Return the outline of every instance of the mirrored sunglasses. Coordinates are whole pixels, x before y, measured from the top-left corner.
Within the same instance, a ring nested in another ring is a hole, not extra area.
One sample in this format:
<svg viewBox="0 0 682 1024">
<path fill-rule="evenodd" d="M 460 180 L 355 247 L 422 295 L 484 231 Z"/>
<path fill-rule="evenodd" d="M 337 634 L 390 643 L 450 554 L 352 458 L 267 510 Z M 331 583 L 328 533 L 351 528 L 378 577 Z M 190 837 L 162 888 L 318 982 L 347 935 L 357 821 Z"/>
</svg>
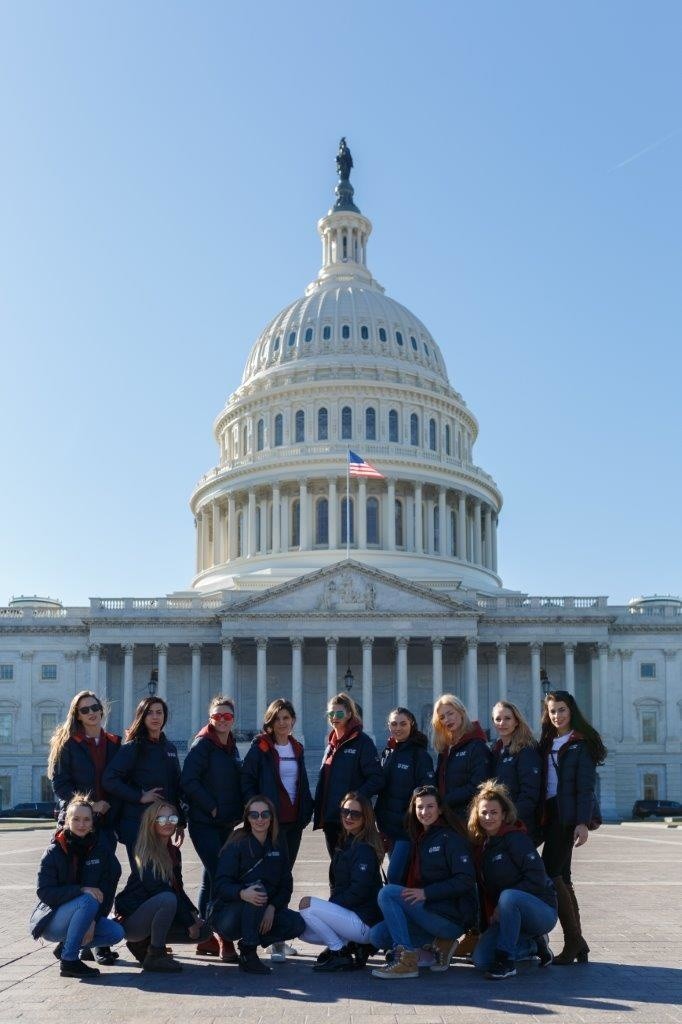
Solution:
<svg viewBox="0 0 682 1024">
<path fill-rule="evenodd" d="M 335 720 L 333 719 L 339 720 L 343 719 L 346 715 L 346 711 L 342 709 L 341 710 L 331 711 L 327 712 L 327 717 L 331 720 Z"/>
<path fill-rule="evenodd" d="M 212 713 L 210 717 L 215 721 L 221 721 L 229 722 L 234 721 L 235 717 L 233 713 L 229 712 L 223 713 Z"/>
<path fill-rule="evenodd" d="M 164 826 L 168 824 L 177 825 L 179 821 L 178 815 L 173 814 L 171 815 L 163 815 L 157 816 L 155 820 L 159 825 Z"/>
</svg>

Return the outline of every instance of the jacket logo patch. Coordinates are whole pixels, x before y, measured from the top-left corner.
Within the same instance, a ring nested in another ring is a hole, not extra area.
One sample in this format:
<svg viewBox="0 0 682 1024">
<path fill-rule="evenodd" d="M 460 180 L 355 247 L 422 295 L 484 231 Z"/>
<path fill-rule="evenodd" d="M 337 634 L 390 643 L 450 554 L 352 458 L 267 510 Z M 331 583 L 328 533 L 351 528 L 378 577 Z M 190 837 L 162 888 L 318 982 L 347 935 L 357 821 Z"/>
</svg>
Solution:
<svg viewBox="0 0 682 1024">
<path fill-rule="evenodd" d="M 279 857 L 281 853 L 277 850 L 273 850 L 273 851 L 268 852 L 266 856 L 269 857 Z"/>
<path fill-rule="evenodd" d="M 467 855 L 460 855 L 460 861 L 463 863 L 468 863 L 469 861 L 469 856 Z"/>
<path fill-rule="evenodd" d="M 503 858 L 503 854 L 498 854 L 493 857 L 493 862 L 501 861 Z"/>
<path fill-rule="evenodd" d="M 408 764 L 398 763 L 397 763 L 395 767 L 399 769 L 406 770 L 408 770 L 410 766 Z"/>
<path fill-rule="evenodd" d="M 458 752 L 454 755 L 457 757 L 462 757 L 466 756 L 466 752 L 467 753 L 464 749 L 463 751 Z"/>
<path fill-rule="evenodd" d="M 367 865 L 368 864 L 362 863 L 358 865 L 360 871 L 367 871 Z"/>
<path fill-rule="evenodd" d="M 502 763 L 507 764 L 513 761 L 515 759 L 511 756 L 507 756 L 507 757 L 502 758 Z"/>
<path fill-rule="evenodd" d="M 429 847 L 428 852 L 429 853 L 441 852 L 441 846 L 439 845 L 437 846 Z"/>
<path fill-rule="evenodd" d="M 85 865 L 83 866 L 95 866 L 100 864 L 101 862 L 99 858 L 93 858 L 85 861 Z"/>
<path fill-rule="evenodd" d="M 345 754 L 350 755 L 354 755 L 358 752 L 354 749 L 349 749 L 347 748 L 344 752 Z"/>
<path fill-rule="evenodd" d="M 177 753 L 172 751 L 167 751 L 167 755 L 168 757 L 177 759 Z"/>
</svg>

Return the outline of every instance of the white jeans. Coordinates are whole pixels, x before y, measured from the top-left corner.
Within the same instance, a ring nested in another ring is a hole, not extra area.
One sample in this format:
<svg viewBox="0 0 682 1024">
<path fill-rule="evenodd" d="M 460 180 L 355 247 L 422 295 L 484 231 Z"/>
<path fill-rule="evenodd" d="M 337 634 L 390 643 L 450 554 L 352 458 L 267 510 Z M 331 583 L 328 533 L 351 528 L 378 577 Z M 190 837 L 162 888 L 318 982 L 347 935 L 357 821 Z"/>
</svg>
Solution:
<svg viewBox="0 0 682 1024">
<path fill-rule="evenodd" d="M 322 899 L 310 897 L 310 907 L 299 911 L 305 922 L 306 928 L 300 938 L 312 944 L 326 945 L 330 950 L 339 950 L 348 942 L 367 943 L 371 927 L 363 922 L 355 912 Z"/>
</svg>

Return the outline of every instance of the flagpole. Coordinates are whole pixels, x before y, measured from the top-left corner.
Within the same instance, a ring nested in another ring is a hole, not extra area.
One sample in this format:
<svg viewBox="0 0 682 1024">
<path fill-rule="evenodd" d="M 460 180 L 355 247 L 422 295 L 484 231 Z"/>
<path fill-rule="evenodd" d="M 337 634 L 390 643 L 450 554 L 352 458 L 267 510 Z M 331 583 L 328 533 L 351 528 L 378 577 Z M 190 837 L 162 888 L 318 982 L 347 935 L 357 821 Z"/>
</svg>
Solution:
<svg viewBox="0 0 682 1024">
<path fill-rule="evenodd" d="M 346 498 L 346 527 L 347 549 L 346 556 L 349 561 L 350 534 L 349 531 L 349 511 L 350 507 L 349 500 L 349 477 L 350 455 L 350 449 L 348 449 L 347 453 Z"/>
</svg>

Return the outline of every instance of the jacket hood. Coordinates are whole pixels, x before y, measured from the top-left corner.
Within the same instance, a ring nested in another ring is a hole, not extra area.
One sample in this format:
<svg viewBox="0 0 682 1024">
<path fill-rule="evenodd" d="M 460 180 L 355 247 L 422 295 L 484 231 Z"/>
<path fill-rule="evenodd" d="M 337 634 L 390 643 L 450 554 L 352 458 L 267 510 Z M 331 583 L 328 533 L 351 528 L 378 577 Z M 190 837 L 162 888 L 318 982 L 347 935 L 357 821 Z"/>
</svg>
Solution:
<svg viewBox="0 0 682 1024">
<path fill-rule="evenodd" d="M 484 841 L 484 846 L 487 846 L 491 842 L 508 834 L 513 833 L 520 833 L 527 834 L 527 830 L 525 824 L 518 819 L 514 824 L 510 825 L 505 823 L 504 822 L 495 836 L 487 837 Z"/>
<path fill-rule="evenodd" d="M 256 747 L 264 753 L 269 753 L 273 755 L 277 753 L 274 737 L 264 732 L 253 738 L 252 745 Z M 303 747 L 298 740 L 297 741 L 293 735 L 289 735 L 289 740 L 296 756 L 297 760 L 303 755 Z"/>
<path fill-rule="evenodd" d="M 453 744 L 451 749 L 456 749 L 475 739 L 479 739 L 486 743 L 487 743 L 487 737 L 480 724 L 478 721 L 474 721 L 471 725 L 470 729 L 463 735 L 457 743 Z"/>
<path fill-rule="evenodd" d="M 428 739 L 421 731 L 415 730 L 408 738 L 400 742 L 395 741 L 393 737 L 389 737 L 385 749 L 405 749 L 411 746 L 428 749 Z"/>
<path fill-rule="evenodd" d="M 232 732 L 229 733 L 227 744 L 221 742 L 214 727 L 209 723 L 203 727 L 196 735 L 196 739 L 207 738 L 215 745 L 221 749 L 225 749 L 231 751 L 235 749 L 236 745 Z"/>
<path fill-rule="evenodd" d="M 336 740 L 336 734 L 333 728 L 329 731 L 327 743 L 334 748 L 345 743 L 354 738 L 362 732 L 362 724 L 359 719 L 352 717 L 349 721 L 343 735 L 340 739 Z"/>
<path fill-rule="evenodd" d="M 65 854 L 69 855 L 71 852 L 69 848 L 69 842 L 64 828 L 59 828 L 55 833 L 52 840 L 53 845 L 58 846 Z M 90 842 L 87 848 L 93 849 L 97 842 L 97 836 L 93 831 L 90 835 Z"/>
<path fill-rule="evenodd" d="M 100 728 L 100 738 L 103 736 L 107 741 L 113 744 L 117 744 L 121 738 L 115 734 L 110 733 Z M 78 731 L 70 738 L 79 743 L 83 743 L 86 739 L 84 732 Z"/>
</svg>

